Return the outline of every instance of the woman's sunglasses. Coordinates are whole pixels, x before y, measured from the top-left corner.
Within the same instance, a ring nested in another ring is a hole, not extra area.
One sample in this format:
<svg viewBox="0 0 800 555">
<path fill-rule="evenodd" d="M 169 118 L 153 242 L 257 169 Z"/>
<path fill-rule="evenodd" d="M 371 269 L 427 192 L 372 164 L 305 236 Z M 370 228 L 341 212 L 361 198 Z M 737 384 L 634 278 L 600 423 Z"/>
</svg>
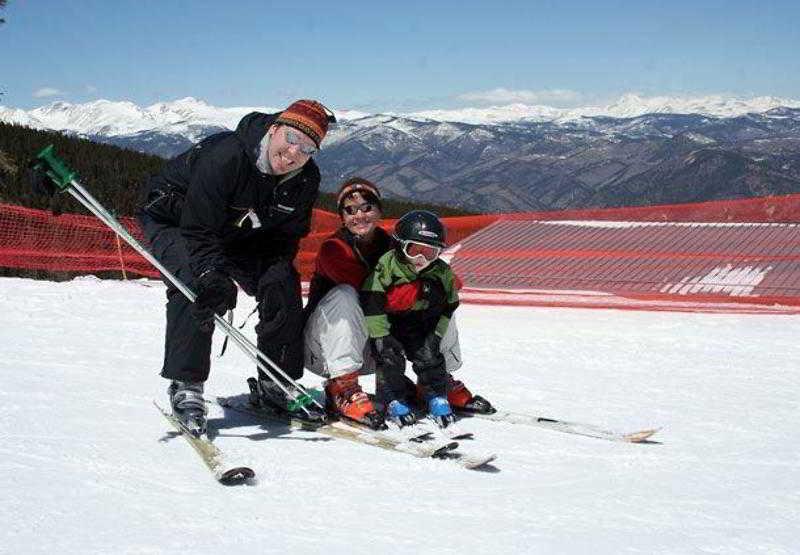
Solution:
<svg viewBox="0 0 800 555">
<path fill-rule="evenodd" d="M 373 203 L 367 202 L 357 205 L 343 206 L 342 209 L 345 213 L 351 216 L 355 215 L 359 212 L 366 214 L 371 213 L 375 207 Z"/>
</svg>

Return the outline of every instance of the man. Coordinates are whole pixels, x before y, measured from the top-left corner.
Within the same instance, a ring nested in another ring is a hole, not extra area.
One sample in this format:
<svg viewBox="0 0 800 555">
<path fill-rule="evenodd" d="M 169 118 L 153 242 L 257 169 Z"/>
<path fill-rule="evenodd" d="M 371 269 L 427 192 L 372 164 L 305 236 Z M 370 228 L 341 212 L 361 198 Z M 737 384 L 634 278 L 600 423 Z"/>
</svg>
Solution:
<svg viewBox="0 0 800 555">
<path fill-rule="evenodd" d="M 138 217 L 155 257 L 197 294 L 194 305 L 168 283 L 165 355 L 161 375 L 171 381 L 168 390 L 173 411 L 185 427 L 196 434 L 205 433 L 204 383 L 209 375 L 214 314 L 222 315 L 236 305 L 237 285 L 258 300 L 257 347 L 294 379 L 300 379 L 303 370 L 302 307 L 299 276 L 292 264 L 301 238 L 309 232 L 312 209 L 318 193 L 321 175 L 311 156 L 317 152 L 333 117 L 321 103 L 311 100 L 298 100 L 279 114 L 250 113 L 242 119 L 235 131 L 213 134 L 166 164 L 146 185 Z M 259 370 L 257 393 L 267 404 L 308 417 L 296 410 L 294 400 Z"/>
</svg>

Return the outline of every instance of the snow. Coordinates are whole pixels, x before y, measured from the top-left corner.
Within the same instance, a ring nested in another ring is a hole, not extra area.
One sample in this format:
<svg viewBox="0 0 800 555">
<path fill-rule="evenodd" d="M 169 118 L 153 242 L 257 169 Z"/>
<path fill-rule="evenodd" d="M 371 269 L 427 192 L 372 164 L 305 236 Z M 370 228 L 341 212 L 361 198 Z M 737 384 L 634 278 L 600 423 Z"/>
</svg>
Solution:
<svg viewBox="0 0 800 555">
<path fill-rule="evenodd" d="M 99 100 L 83 104 L 73 104 L 65 102 L 57 102 L 31 111 L 32 116 L 45 124 L 47 128 L 62 131 L 70 131 L 83 134 L 99 134 L 120 135 L 138 132 L 158 127 L 160 122 L 154 115 L 132 103 L 127 101 L 113 102 L 106 100 Z"/>
<path fill-rule="evenodd" d="M 632 118 L 652 113 L 701 114 L 713 117 L 735 117 L 753 113 L 762 114 L 772 111 L 767 117 L 796 117 L 791 112 L 786 116 L 786 108 L 800 108 L 800 100 L 768 96 L 745 98 L 720 95 L 694 96 L 646 96 L 635 93 L 626 93 L 607 105 L 564 108 L 518 103 L 485 107 L 467 107 L 452 109 L 430 109 L 407 113 L 387 113 L 371 115 L 362 111 L 339 108 L 333 110 L 340 121 L 360 125 L 373 125 L 375 119 L 398 126 L 403 123 L 390 120 L 396 117 L 419 121 L 456 122 L 487 125 L 514 122 L 532 122 L 581 123 L 583 118 L 599 117 Z M 127 135 L 145 131 L 157 131 L 191 135 L 191 126 L 216 126 L 234 129 L 242 117 L 253 110 L 271 113 L 280 111 L 282 107 L 215 107 L 200 99 L 188 97 L 167 102 L 160 102 L 143 108 L 129 101 L 113 101 L 102 99 L 81 104 L 59 101 L 28 111 L 20 110 L 0 105 L 0 120 L 45 129 L 71 132 L 84 135 Z"/>
<path fill-rule="evenodd" d="M 542 122 L 546 121 L 565 122 L 573 122 L 589 117 L 635 118 L 647 114 L 700 114 L 715 117 L 732 117 L 755 113 L 762 113 L 779 108 L 800 108 L 800 100 L 768 96 L 741 98 L 719 95 L 695 96 L 653 96 L 649 97 L 635 93 L 626 93 L 610 104 L 602 106 L 584 106 L 572 108 L 557 108 L 546 106 L 517 103 L 505 105 L 498 105 L 482 108 L 472 107 L 444 110 L 425 110 L 407 114 L 412 119 L 422 118 L 439 121 L 462 122 L 476 124 L 488 124 L 518 121 Z"/>
<path fill-rule="evenodd" d="M 523 120 L 543 122 L 555 120 L 565 116 L 566 110 L 537 105 L 527 105 L 519 103 L 483 108 L 470 107 L 450 110 L 426 110 L 414 112 L 407 115 L 408 118 L 418 120 L 428 120 L 448 122 L 458 122 L 474 124 L 483 124 L 502 123 Z"/>
<path fill-rule="evenodd" d="M 537 224 L 556 226 L 562 226 L 615 229 L 622 229 L 642 227 L 691 227 L 695 228 L 714 227 L 794 227 L 799 224 L 794 224 L 767 222 L 669 222 L 647 221 L 638 221 L 574 220 L 536 220 Z"/>
<path fill-rule="evenodd" d="M 750 113 L 761 113 L 779 107 L 800 107 L 800 101 L 772 96 L 764 96 L 748 98 L 741 98 L 719 95 L 695 96 L 656 96 L 648 97 L 634 93 L 628 93 L 623 95 L 615 102 L 601 109 L 603 115 L 622 118 L 636 117 L 648 113 L 665 113 L 688 114 L 693 113 L 721 117 L 733 117 Z M 586 110 L 584 115 L 595 115 Z"/>
<path fill-rule="evenodd" d="M 735 267 L 731 264 L 725 264 L 714 268 L 703 277 L 689 276 L 684 278 L 677 284 L 668 283 L 661 290 L 662 292 L 673 293 L 684 295 L 702 293 L 722 293 L 734 296 L 750 296 L 755 289 L 773 268 L 772 266 L 762 267 L 754 266 Z"/>
<path fill-rule="evenodd" d="M 706 136 L 699 133 L 690 132 L 685 134 L 684 136 L 692 141 L 704 144 L 713 144 L 717 142 L 716 140 Z"/>
<path fill-rule="evenodd" d="M 518 426 L 471 420 L 462 422 L 476 437 L 471 446 L 497 452 L 495 471 L 467 471 L 445 461 L 425 460 L 273 426 L 262 427 L 212 408 L 210 424 L 221 450 L 257 470 L 258 484 L 226 488 L 216 483 L 186 442 L 169 436 L 167 422 L 152 408 L 151 399 L 165 400 L 165 381 L 157 376 L 162 350 L 164 287 L 152 281 L 115 282 L 84 278 L 62 283 L 5 278 L 0 279 L 1 346 L 0 413 L 3 550 L 9 553 L 411 553 L 797 553 L 800 549 L 797 401 L 800 385 L 797 369 L 800 316 L 698 314 L 631 311 L 462 306 L 458 313 L 465 367 L 459 373 L 469 386 L 505 409 L 583 421 L 627 431 L 661 425 L 657 445 L 618 444 Z M 214 360 L 208 395 L 242 394 L 252 365 L 232 346 L 223 358 Z M 241 298 L 236 321 L 243 319 L 254 303 Z M 304 377 L 307 386 L 320 383 L 314 376 Z"/>
<path fill-rule="evenodd" d="M 72 132 L 84 135 L 102 135 L 113 136 L 128 135 L 150 130 L 171 133 L 192 135 L 192 126 L 216 126 L 234 129 L 244 115 L 253 111 L 276 112 L 281 109 L 265 107 L 240 107 L 218 108 L 190 96 L 176 101 L 158 103 L 142 108 L 129 101 L 119 101 L 99 100 L 82 104 L 74 104 L 66 102 L 55 102 L 28 112 L 0 108 L 0 120 L 26 124 L 38 128 Z"/>
<path fill-rule="evenodd" d="M 146 109 L 148 113 L 157 114 L 162 127 L 171 127 L 178 134 L 182 126 L 189 124 L 222 127 L 230 129 L 234 129 L 245 115 L 254 111 L 260 111 L 270 113 L 279 111 L 279 109 L 266 107 L 241 107 L 219 108 L 212 106 L 201 100 L 189 96 L 169 103 L 158 103 L 150 106 Z"/>
</svg>

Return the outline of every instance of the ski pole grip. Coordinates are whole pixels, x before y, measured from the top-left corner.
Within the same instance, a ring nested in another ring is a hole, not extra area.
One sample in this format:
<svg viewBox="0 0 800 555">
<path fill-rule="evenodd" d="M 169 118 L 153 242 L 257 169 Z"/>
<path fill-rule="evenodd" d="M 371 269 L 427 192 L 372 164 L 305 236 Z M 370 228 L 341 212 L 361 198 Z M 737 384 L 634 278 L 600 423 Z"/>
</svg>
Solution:
<svg viewBox="0 0 800 555">
<path fill-rule="evenodd" d="M 65 162 L 56 155 L 52 143 L 40 151 L 37 155 L 37 160 L 44 165 L 44 169 L 47 175 L 61 191 L 66 191 L 70 186 L 72 181 L 77 178 L 77 173 L 67 166 Z"/>
</svg>

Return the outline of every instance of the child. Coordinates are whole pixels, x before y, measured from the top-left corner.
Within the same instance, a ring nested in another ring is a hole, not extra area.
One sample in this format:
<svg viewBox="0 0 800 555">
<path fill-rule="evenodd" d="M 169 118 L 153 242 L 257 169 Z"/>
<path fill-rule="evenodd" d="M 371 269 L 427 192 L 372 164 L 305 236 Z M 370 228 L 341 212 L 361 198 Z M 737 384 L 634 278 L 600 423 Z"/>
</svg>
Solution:
<svg viewBox="0 0 800 555">
<path fill-rule="evenodd" d="M 436 215 L 427 211 L 415 210 L 406 214 L 396 223 L 394 236 L 395 248 L 384 254 L 362 285 L 361 300 L 373 353 L 377 363 L 377 378 L 376 393 L 384 404 L 387 418 L 402 426 L 415 423 L 415 415 L 409 407 L 409 396 L 419 398 L 425 405 L 431 418 L 444 428 L 455 420 L 448 396 L 448 388 L 464 385 L 449 378 L 441 348 L 441 342 L 450 325 L 450 320 L 459 303 L 455 277 L 450 266 L 438 257 L 445 246 L 445 229 Z M 387 290 L 408 284 L 417 284 L 417 293 L 411 309 L 397 311 L 387 300 Z M 477 412 L 493 412 L 491 405 L 479 396 L 473 396 L 469 394 L 469 406 L 464 408 Z M 405 376 L 406 357 L 410 361 L 418 379 L 415 395 L 409 395 L 409 381 Z"/>
</svg>

